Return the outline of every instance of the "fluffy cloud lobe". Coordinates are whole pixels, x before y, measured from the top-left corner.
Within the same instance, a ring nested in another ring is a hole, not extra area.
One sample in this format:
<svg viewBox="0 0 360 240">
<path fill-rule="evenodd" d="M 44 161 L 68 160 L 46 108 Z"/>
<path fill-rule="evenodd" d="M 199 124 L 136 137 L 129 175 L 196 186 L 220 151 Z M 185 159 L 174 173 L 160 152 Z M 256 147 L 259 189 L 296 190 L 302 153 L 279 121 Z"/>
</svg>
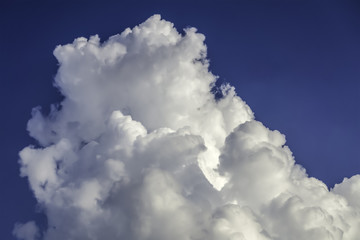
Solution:
<svg viewBox="0 0 360 240">
<path fill-rule="evenodd" d="M 28 146 L 20 152 L 21 176 L 28 178 L 30 186 L 38 202 L 43 208 L 48 220 L 48 228 L 40 231 L 33 221 L 15 225 L 14 234 L 18 239 L 73 240 L 100 239 L 175 240 L 345 240 L 358 240 L 360 233 L 360 176 L 353 176 L 329 191 L 324 183 L 314 178 L 309 178 L 303 168 L 296 164 L 290 150 L 285 144 L 285 137 L 277 131 L 270 130 L 255 119 L 251 110 L 230 85 L 215 87 L 216 77 L 208 69 L 204 36 L 192 28 L 187 28 L 181 35 L 171 23 L 161 19 L 159 15 L 154 15 L 140 25 L 114 36 L 103 42 L 96 36 L 75 39 L 73 43 L 56 47 L 54 54 L 60 63 L 54 83 L 64 96 L 64 100 L 58 105 L 53 105 L 49 115 L 44 116 L 39 108 L 35 108 L 28 124 L 29 134 L 39 142 L 39 147 Z M 222 98 L 215 98 L 214 90 L 221 94 Z"/>
</svg>

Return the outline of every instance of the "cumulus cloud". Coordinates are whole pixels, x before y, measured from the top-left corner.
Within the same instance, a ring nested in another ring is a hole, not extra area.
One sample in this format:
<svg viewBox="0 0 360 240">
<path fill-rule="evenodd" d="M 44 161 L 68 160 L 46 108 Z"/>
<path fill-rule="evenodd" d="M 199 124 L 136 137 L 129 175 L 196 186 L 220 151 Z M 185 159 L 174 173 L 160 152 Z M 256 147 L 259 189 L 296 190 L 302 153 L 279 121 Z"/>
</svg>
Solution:
<svg viewBox="0 0 360 240">
<path fill-rule="evenodd" d="M 209 63 L 206 57 L 205 37 L 194 28 L 186 28 L 183 34 L 179 33 L 170 22 L 161 19 L 159 15 L 154 15 L 143 23 L 101 42 L 98 36 L 76 38 L 73 43 L 56 47 L 54 54 L 60 64 L 54 83 L 64 96 L 64 100 L 51 108 L 51 113 L 45 117 L 39 107 L 34 109 L 28 127 L 30 135 L 38 141 L 39 145 L 26 147 L 20 153 L 21 176 L 28 178 L 32 190 L 38 202 L 43 208 L 48 220 L 48 228 L 39 232 L 34 222 L 15 225 L 14 234 L 18 239 L 73 240 L 95 239 L 182 240 L 188 239 L 231 240 L 357 240 L 360 235 L 360 177 L 355 176 L 329 190 L 325 184 L 317 179 L 308 177 L 305 170 L 295 162 L 290 150 L 285 144 L 285 137 L 279 132 L 270 130 L 256 120 L 249 106 L 238 96 L 231 85 L 215 86 L 216 78 L 209 70 Z M 214 98 L 213 89 L 221 93 L 221 98 Z"/>
</svg>

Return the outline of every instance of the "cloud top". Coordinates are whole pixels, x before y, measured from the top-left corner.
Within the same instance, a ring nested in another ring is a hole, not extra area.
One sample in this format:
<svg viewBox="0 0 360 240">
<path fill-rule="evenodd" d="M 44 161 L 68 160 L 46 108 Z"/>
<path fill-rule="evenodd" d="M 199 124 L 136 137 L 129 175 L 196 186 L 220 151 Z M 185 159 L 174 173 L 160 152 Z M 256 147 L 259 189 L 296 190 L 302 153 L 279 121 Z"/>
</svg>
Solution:
<svg viewBox="0 0 360 240">
<path fill-rule="evenodd" d="M 56 47 L 54 54 L 59 62 L 59 68 L 55 80 L 55 85 L 65 97 L 59 105 L 53 105 L 51 113 L 47 116 L 43 115 L 40 108 L 35 108 L 28 124 L 29 134 L 39 142 L 39 147 L 29 146 L 20 151 L 21 176 L 28 178 L 32 191 L 48 217 L 48 228 L 40 232 L 34 222 L 15 225 L 14 234 L 18 239 L 44 239 L 48 240 L 67 239 L 119 239 L 160 240 L 164 239 L 257 240 L 341 240 L 355 240 L 360 234 L 359 205 L 356 200 L 360 190 L 360 178 L 355 176 L 335 186 L 334 190 L 329 191 L 324 183 L 314 178 L 309 178 L 303 168 L 296 164 L 290 150 L 285 144 L 285 137 L 277 131 L 270 130 L 256 120 L 249 106 L 235 93 L 235 89 L 231 85 L 215 86 L 216 78 L 209 70 L 209 62 L 206 57 L 205 37 L 194 28 L 185 29 L 183 34 L 179 33 L 172 23 L 162 20 L 159 15 L 154 15 L 140 25 L 113 36 L 103 42 L 96 36 L 75 39 L 73 43 Z M 217 100 L 214 95 L 214 89 L 223 96 Z"/>
</svg>

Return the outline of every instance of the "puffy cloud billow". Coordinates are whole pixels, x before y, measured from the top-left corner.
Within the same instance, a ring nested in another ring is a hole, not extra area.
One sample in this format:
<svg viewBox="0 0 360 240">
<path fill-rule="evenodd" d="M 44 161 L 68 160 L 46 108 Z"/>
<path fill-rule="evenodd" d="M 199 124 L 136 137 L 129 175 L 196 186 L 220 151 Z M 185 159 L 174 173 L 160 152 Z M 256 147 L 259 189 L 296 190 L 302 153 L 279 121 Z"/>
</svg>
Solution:
<svg viewBox="0 0 360 240">
<path fill-rule="evenodd" d="M 251 110 L 230 85 L 215 87 L 216 77 L 209 70 L 209 63 L 206 57 L 205 37 L 193 28 L 187 28 L 181 35 L 171 23 L 161 19 L 159 15 L 154 15 L 140 25 L 114 36 L 103 42 L 96 36 L 75 39 L 73 43 L 56 47 L 54 54 L 59 62 L 59 68 L 54 82 L 64 97 L 62 103 L 52 106 L 50 114 L 45 116 L 38 107 L 34 109 L 28 125 L 29 134 L 39 142 L 39 147 L 29 146 L 20 151 L 21 176 L 27 177 L 32 191 L 47 217 L 48 223 L 47 229 L 40 229 L 33 221 L 15 224 L 14 234 L 18 239 L 73 240 L 133 239 L 142 240 L 358 240 L 360 235 L 360 175 L 355 176 L 337 185 L 330 191 L 322 181 L 308 177 L 304 169 L 296 164 L 290 150 L 285 144 L 285 137 L 279 132 L 270 130 L 255 119 Z M 214 89 L 223 96 L 215 99 Z"/>
</svg>

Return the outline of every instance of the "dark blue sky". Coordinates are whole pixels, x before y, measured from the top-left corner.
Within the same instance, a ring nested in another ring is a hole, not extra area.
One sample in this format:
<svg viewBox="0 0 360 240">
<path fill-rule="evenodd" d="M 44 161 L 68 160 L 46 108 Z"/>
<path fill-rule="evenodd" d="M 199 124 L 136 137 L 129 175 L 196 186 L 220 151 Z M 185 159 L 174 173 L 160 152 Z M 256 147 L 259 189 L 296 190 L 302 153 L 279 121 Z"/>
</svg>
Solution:
<svg viewBox="0 0 360 240">
<path fill-rule="evenodd" d="M 46 110 L 50 104 L 61 100 L 61 96 L 51 84 L 57 69 L 57 62 L 51 53 L 56 45 L 72 42 L 74 38 L 82 36 L 87 37 L 97 34 L 104 40 L 108 37 L 140 23 L 155 13 L 160 13 L 164 19 L 173 22 L 178 30 L 192 25 L 205 35 L 212 72 L 220 77 L 219 82 L 229 82 L 236 87 L 238 93 L 250 106 L 258 119 L 271 129 L 276 129 L 284 133 L 297 161 L 305 167 L 310 175 L 322 180 L 330 187 L 348 177 L 360 172 L 360 105 L 360 4 L 354 1 L 232 1 L 207 3 L 209 1 L 184 1 L 171 5 L 169 1 L 132 4 L 128 1 L 55 1 L 30 1 L 1 1 L 0 6 L 0 71 L 1 89 L 1 146 L 2 152 L 0 182 L 2 191 L 1 198 L 0 239 L 11 239 L 11 232 L 15 221 L 25 222 L 32 219 L 43 219 L 28 187 L 27 180 L 19 177 L 18 152 L 34 141 L 27 136 L 26 126 L 32 107 L 40 105 Z"/>
</svg>

